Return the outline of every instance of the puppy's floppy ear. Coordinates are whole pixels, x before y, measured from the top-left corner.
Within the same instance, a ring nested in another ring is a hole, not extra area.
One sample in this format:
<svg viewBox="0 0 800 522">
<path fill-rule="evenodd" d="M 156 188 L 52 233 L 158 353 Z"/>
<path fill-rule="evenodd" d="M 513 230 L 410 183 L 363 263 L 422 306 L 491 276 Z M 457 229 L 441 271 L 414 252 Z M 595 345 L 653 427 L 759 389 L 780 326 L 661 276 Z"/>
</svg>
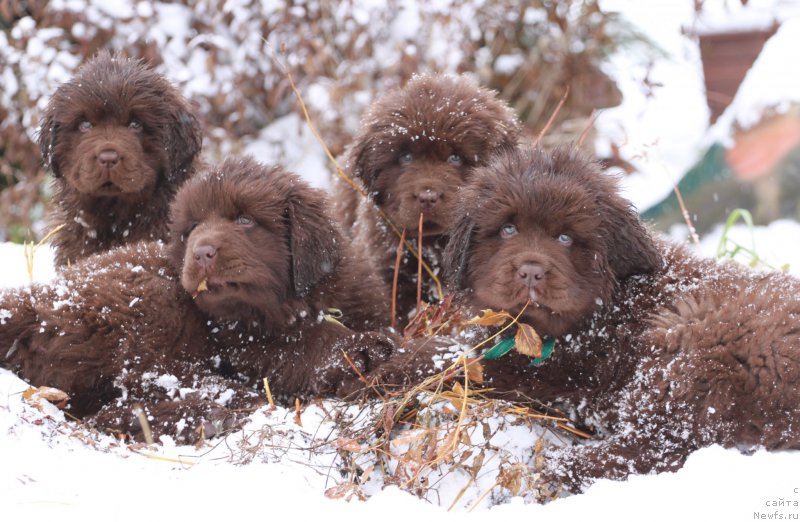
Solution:
<svg viewBox="0 0 800 522">
<path fill-rule="evenodd" d="M 169 95 L 165 101 L 168 105 L 166 136 L 167 141 L 166 145 L 170 158 L 170 165 L 169 180 L 181 182 L 191 173 L 191 165 L 201 148 L 202 144 L 202 130 L 199 122 L 189 102 L 181 98 L 174 93 Z M 168 92 L 172 93 L 176 89 L 170 85 Z"/>
<path fill-rule="evenodd" d="M 345 163 L 347 172 L 353 179 L 356 183 L 360 183 L 368 192 L 372 192 L 377 174 L 371 166 L 374 162 L 371 156 L 371 151 L 374 146 L 373 139 L 370 134 L 362 134 L 356 137 L 354 141 L 346 152 Z"/>
<path fill-rule="evenodd" d="M 632 275 L 652 272 L 662 264 L 661 256 L 650 233 L 640 220 L 636 211 L 630 202 L 619 195 L 618 180 L 614 177 L 602 173 L 599 164 L 572 147 L 562 147 L 553 151 L 551 169 L 560 176 L 575 180 L 586 188 L 594 197 L 597 207 L 599 232 L 608 248 L 608 263 L 617 280 L 622 280 Z"/>
<path fill-rule="evenodd" d="M 449 238 L 443 256 L 443 265 L 444 275 L 447 285 L 454 290 L 459 290 L 465 288 L 469 259 L 469 252 L 473 242 L 473 236 L 475 227 L 473 219 L 468 212 L 464 212 L 457 219 L 454 225 L 449 231 Z"/>
<path fill-rule="evenodd" d="M 339 246 L 343 240 L 338 230 L 328 215 L 325 195 L 316 189 L 295 186 L 289 197 L 287 207 L 287 215 L 291 256 L 292 284 L 297 297 L 305 297 L 315 285 L 335 271 L 340 259 Z"/>
<path fill-rule="evenodd" d="M 649 232 L 639 218 L 637 213 L 628 201 L 617 195 L 615 186 L 612 192 L 605 192 L 599 200 L 600 214 L 600 219 L 604 220 L 608 235 L 609 253 L 608 251 L 609 263 L 618 281 L 633 275 L 652 272 L 661 265 L 661 256 Z"/>
<path fill-rule="evenodd" d="M 55 117 L 55 105 L 51 98 L 42 121 L 38 133 L 38 141 L 44 166 L 52 171 L 53 175 L 57 178 L 61 176 L 58 167 L 58 163 L 54 157 L 55 148 L 57 144 L 57 140 L 59 127 Z"/>
</svg>

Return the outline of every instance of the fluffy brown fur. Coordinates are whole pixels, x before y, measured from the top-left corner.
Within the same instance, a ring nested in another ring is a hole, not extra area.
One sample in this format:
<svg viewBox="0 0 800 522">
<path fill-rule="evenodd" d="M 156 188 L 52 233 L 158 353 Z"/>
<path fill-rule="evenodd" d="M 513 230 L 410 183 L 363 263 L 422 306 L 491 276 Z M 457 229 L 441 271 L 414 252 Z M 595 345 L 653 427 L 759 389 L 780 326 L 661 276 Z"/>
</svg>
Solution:
<svg viewBox="0 0 800 522">
<path fill-rule="evenodd" d="M 186 399 L 196 402 L 195 415 L 210 436 L 214 431 L 210 422 L 225 420 L 226 410 L 213 401 L 230 386 L 205 369 L 214 353 L 211 344 L 206 341 L 206 319 L 178 284 L 162 244 L 154 242 L 142 242 L 93 256 L 65 270 L 54 283 L 5 292 L 0 299 L 0 347 L 4 356 L 2 363 L 35 386 L 57 387 L 70 395 L 69 410 L 72 415 L 90 420 L 94 415 L 103 427 L 123 427 L 117 420 L 123 412 L 128 416 L 132 404 L 139 402 L 148 410 L 157 402 L 178 399 L 178 388 L 194 389 Z M 166 433 L 190 440 L 197 433 L 178 433 L 174 425 L 164 426 L 165 418 L 151 418 L 155 434 Z M 139 428 L 132 417 L 128 417 L 132 428 Z"/>
<path fill-rule="evenodd" d="M 676 470 L 692 450 L 713 444 L 739 448 L 761 446 L 770 449 L 800 449 L 800 281 L 781 273 L 756 273 L 734 265 L 696 258 L 684 249 L 653 239 L 628 202 L 620 197 L 614 180 L 600 173 L 598 166 L 567 149 L 550 154 L 526 149 L 502 153 L 490 165 L 475 172 L 471 183 L 462 190 L 462 202 L 446 253 L 445 266 L 466 302 L 478 308 L 505 309 L 517 314 L 530 301 L 520 320 L 556 340 L 554 356 L 537 366 L 516 352 L 486 364 L 487 385 L 515 397 L 527 397 L 570 412 L 575 420 L 595 430 L 599 442 L 551 452 L 547 467 L 550 478 L 577 490 L 598 478 L 623 478 L 629 474 Z"/>
<path fill-rule="evenodd" d="M 269 171 L 248 160 L 239 162 L 228 161 L 201 180 L 191 182 L 177 194 L 173 214 L 171 256 L 174 266 L 181 268 L 181 283 L 186 291 L 194 294 L 203 280 L 209 289 L 196 295 L 195 305 L 220 322 L 211 331 L 225 370 L 234 376 L 243 376 L 247 382 L 259 383 L 266 376 L 274 393 L 291 399 L 299 395 L 340 393 L 345 378 L 352 377 L 352 370 L 342 356 L 343 349 L 363 371 L 373 361 L 387 356 L 394 342 L 381 334 L 361 333 L 389 320 L 387 286 L 363 268 L 327 212 L 327 201 L 322 192 L 309 187 L 297 177 L 277 168 Z M 326 316 L 339 314 L 346 329 Z"/>
<path fill-rule="evenodd" d="M 44 160 L 54 175 L 54 190 L 47 221 L 50 228 L 65 225 L 52 239 L 58 265 L 64 265 L 117 246 L 144 240 L 166 239 L 169 204 L 177 189 L 193 172 L 193 161 L 201 149 L 202 135 L 198 121 L 189 103 L 168 80 L 138 61 L 102 52 L 81 67 L 74 78 L 59 87 L 48 103 L 40 130 L 39 142 Z"/>
<path fill-rule="evenodd" d="M 335 184 L 337 211 L 346 231 L 353 236 L 355 248 L 364 254 L 388 284 L 392 281 L 399 238 L 378 213 L 379 208 L 399 230 L 406 229 L 415 246 L 420 214 L 424 215 L 424 257 L 431 266 L 437 267 L 446 239 L 445 232 L 455 211 L 457 191 L 474 167 L 484 165 L 494 150 L 515 144 L 521 128 L 511 110 L 490 91 L 480 87 L 466 76 L 422 75 L 413 78 L 402 88 L 380 98 L 370 107 L 363 119 L 361 129 L 346 153 L 346 172 L 370 195 L 366 200 L 339 179 Z M 417 262 L 407 251 L 401 265 L 398 287 L 398 312 L 402 321 L 416 305 Z M 423 299 L 438 301 L 433 285 L 427 284 Z"/>
<path fill-rule="evenodd" d="M 188 441 L 197 435 L 191 429 L 178 434 L 180 419 L 202 426 L 210 436 L 232 418 L 221 404 L 238 407 L 254 404 L 254 387 L 266 376 L 274 393 L 289 397 L 340 393 L 358 377 L 341 354 L 343 350 L 362 372 L 390 352 L 393 340 L 376 333 L 354 333 L 386 320 L 388 301 L 379 281 L 362 273 L 325 210 L 325 196 L 282 168 L 265 168 L 248 159 L 225 161 L 220 167 L 188 182 L 175 197 L 170 245 L 146 242 L 95 255 L 64 271 L 55 283 L 7 292 L 0 298 L 0 346 L 9 350 L 2 362 L 33 384 L 59 387 L 71 395 L 70 407 L 76 415 L 89 415 L 96 424 L 141 435 L 132 404 L 142 402 L 156 434 L 166 433 Z M 354 329 L 323 319 L 334 308 L 342 311 L 341 321 Z M 202 280 L 208 289 L 197 293 Z"/>
</svg>

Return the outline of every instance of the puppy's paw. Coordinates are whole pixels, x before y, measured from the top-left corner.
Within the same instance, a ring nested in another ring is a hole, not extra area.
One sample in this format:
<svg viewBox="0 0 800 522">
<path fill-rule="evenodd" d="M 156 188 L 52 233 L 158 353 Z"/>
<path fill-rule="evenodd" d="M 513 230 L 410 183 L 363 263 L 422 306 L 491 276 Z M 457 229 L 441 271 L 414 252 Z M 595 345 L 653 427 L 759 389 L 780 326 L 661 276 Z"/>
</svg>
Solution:
<svg viewBox="0 0 800 522">
<path fill-rule="evenodd" d="M 369 371 L 390 358 L 399 343 L 399 338 L 391 334 L 377 331 L 355 333 L 354 331 L 338 341 L 333 348 L 333 356 L 329 364 L 322 370 L 320 384 L 326 388 L 319 391 L 336 395 L 340 397 L 348 397 L 360 390 L 368 387 L 364 377 Z"/>
<path fill-rule="evenodd" d="M 434 375 L 448 366 L 443 357 L 456 342 L 446 337 L 426 337 L 405 340 L 399 348 L 393 352 L 391 356 L 372 368 L 367 376 L 370 380 L 383 385 L 407 385 L 419 382 L 430 376 Z"/>
<path fill-rule="evenodd" d="M 147 404 L 138 404 L 108 405 L 87 420 L 101 429 L 129 436 L 133 440 L 146 443 L 149 435 L 155 442 L 163 435 L 171 436 L 178 444 L 194 444 L 201 440 L 219 436 L 234 430 L 244 424 L 246 416 L 232 411 L 212 401 L 192 399 L 173 401 L 166 401 Z"/>
</svg>

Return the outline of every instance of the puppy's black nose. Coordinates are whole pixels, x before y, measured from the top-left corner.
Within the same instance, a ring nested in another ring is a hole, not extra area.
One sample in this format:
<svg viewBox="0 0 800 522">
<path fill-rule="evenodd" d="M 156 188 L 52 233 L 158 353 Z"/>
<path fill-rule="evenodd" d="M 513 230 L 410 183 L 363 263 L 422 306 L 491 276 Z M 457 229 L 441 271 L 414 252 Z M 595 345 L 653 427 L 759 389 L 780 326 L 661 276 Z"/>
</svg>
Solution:
<svg viewBox="0 0 800 522">
<path fill-rule="evenodd" d="M 545 276 L 545 270 L 541 265 L 534 263 L 523 263 L 517 271 L 517 275 L 521 281 L 530 288 L 536 288 L 544 282 Z"/>
<path fill-rule="evenodd" d="M 441 194 L 430 190 L 423 190 L 417 197 L 420 205 L 423 211 L 428 210 L 428 211 L 433 209 L 439 201 Z"/>
<path fill-rule="evenodd" d="M 97 160 L 103 168 L 109 169 L 112 168 L 118 164 L 119 160 L 119 155 L 117 151 L 110 149 L 105 150 L 101 151 L 97 158 Z"/>
<path fill-rule="evenodd" d="M 209 245 L 201 245 L 194 248 L 193 252 L 194 258 L 198 265 L 202 267 L 207 268 L 211 266 L 214 262 L 217 251 L 216 247 Z"/>
</svg>

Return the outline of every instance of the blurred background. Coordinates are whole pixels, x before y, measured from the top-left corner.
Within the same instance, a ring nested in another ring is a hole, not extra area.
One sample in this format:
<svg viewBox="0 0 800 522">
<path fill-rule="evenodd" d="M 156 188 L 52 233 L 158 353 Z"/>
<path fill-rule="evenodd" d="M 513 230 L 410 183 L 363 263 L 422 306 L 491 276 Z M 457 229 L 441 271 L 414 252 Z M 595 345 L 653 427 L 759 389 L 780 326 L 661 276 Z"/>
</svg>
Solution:
<svg viewBox="0 0 800 522">
<path fill-rule="evenodd" d="M 693 223 L 700 233 L 712 232 L 736 208 L 748 208 L 759 225 L 800 215 L 800 0 L 496 0 L 438 0 L 430 3 L 407 0 L 176 0 L 0 0 L 0 241 L 34 240 L 46 234 L 41 221 L 49 187 L 35 140 L 42 111 L 54 90 L 100 48 L 115 49 L 147 61 L 173 81 L 196 106 L 205 126 L 204 157 L 212 162 L 228 154 L 251 153 L 261 161 L 282 163 L 321 187 L 327 186 L 332 167 L 306 125 L 282 67 L 289 69 L 329 149 L 338 155 L 358 128 L 360 114 L 377 94 L 401 85 L 415 72 L 444 71 L 473 74 L 479 82 L 494 89 L 516 110 L 533 140 L 541 132 L 562 98 L 570 91 L 541 143 L 546 146 L 578 141 L 622 179 L 626 194 L 653 225 L 685 238 L 687 228 L 672 189 L 677 183 Z"/>
</svg>

